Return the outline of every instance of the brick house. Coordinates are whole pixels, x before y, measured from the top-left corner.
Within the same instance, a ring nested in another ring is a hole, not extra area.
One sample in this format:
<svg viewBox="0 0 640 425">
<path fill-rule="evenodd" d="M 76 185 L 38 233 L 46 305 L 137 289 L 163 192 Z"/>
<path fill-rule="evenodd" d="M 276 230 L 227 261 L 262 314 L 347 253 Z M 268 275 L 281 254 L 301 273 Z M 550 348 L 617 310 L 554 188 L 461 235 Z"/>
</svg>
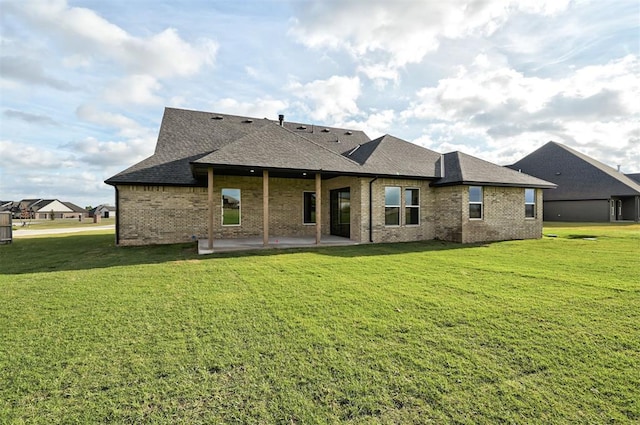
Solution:
<svg viewBox="0 0 640 425">
<path fill-rule="evenodd" d="M 38 220 L 59 219 L 79 219 L 88 217 L 88 211 L 70 202 L 61 201 L 57 199 L 25 199 L 12 203 L 11 210 L 14 219 L 34 219 Z"/>
<path fill-rule="evenodd" d="M 105 181 L 116 189 L 116 241 L 119 246 L 186 242 L 206 238 L 211 248 L 215 239 L 262 237 L 266 246 L 270 236 L 315 238 L 317 244 L 323 236 L 337 235 L 359 243 L 395 242 L 438 239 L 465 243 L 542 237 L 542 189 L 555 187 L 552 183 L 457 152 L 441 154 L 388 135 L 372 140 L 362 131 L 287 122 L 281 117 L 276 121 L 205 112 L 166 108 L 160 129 L 155 154 Z"/>
<path fill-rule="evenodd" d="M 638 174 L 625 174 L 582 153 L 562 144 L 551 141 L 509 167 L 557 184 L 557 189 L 544 193 L 544 220 L 550 221 L 581 222 L 597 222 L 640 221 L 640 183 L 637 179 Z"/>
</svg>

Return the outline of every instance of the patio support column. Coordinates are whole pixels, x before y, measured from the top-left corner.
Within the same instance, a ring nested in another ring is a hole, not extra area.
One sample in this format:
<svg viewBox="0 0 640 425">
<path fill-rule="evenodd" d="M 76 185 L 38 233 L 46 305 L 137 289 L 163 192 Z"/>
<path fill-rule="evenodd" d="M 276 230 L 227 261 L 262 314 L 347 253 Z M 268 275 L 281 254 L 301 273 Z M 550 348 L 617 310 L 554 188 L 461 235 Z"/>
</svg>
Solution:
<svg viewBox="0 0 640 425">
<path fill-rule="evenodd" d="M 209 166 L 208 171 L 208 232 L 208 249 L 211 250 L 213 249 L 213 236 L 214 214 L 214 204 L 213 199 L 214 195 L 213 190 L 213 168 Z"/>
<path fill-rule="evenodd" d="M 263 170 L 263 246 L 268 246 L 269 242 L 269 174 L 268 170 Z"/>
<path fill-rule="evenodd" d="M 321 212 L 322 208 L 321 189 L 321 175 L 319 172 L 315 174 L 315 210 L 316 232 L 316 244 L 320 244 L 321 240 L 321 227 L 322 219 Z"/>
</svg>

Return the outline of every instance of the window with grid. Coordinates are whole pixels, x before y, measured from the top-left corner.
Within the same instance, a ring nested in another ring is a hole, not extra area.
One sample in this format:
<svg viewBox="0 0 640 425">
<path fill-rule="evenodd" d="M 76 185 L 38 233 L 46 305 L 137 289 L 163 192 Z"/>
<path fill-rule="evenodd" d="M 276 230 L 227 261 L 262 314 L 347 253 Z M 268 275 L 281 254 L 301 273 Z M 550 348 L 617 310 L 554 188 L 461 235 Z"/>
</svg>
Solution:
<svg viewBox="0 0 640 425">
<path fill-rule="evenodd" d="M 419 225 L 420 207 L 420 202 L 419 189 L 415 188 L 406 188 L 405 191 L 405 225 Z"/>
<path fill-rule="evenodd" d="M 480 186 L 469 186 L 469 219 L 483 219 L 483 188 Z"/>
<path fill-rule="evenodd" d="M 401 187 L 385 187 L 385 226 L 399 226 L 400 224 L 401 194 Z"/>
</svg>

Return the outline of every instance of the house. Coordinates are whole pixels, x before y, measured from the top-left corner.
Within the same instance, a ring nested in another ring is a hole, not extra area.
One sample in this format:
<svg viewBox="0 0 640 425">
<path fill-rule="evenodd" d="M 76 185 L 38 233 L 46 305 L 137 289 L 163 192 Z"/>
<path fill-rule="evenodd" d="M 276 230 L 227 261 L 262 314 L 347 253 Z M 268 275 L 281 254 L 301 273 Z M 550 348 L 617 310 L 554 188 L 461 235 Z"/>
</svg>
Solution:
<svg viewBox="0 0 640 425">
<path fill-rule="evenodd" d="M 565 145 L 551 141 L 509 167 L 554 183 L 558 186 L 556 190 L 544 192 L 544 220 L 551 221 L 599 222 L 632 221 L 640 221 L 640 183 L 633 178 L 639 174 L 625 175 L 619 171 Z"/>
<path fill-rule="evenodd" d="M 18 202 L 13 202 L 9 209 L 12 213 L 14 219 L 52 219 L 83 218 L 88 217 L 88 212 L 84 209 L 72 203 L 60 201 L 56 199 L 24 199 Z"/>
<path fill-rule="evenodd" d="M 98 216 L 102 218 L 115 218 L 117 212 L 116 207 L 105 204 L 102 204 L 87 211 L 89 216 L 89 217 L 93 217 Z"/>
<path fill-rule="evenodd" d="M 441 154 L 389 135 L 372 140 L 362 131 L 287 122 L 281 114 L 278 121 L 181 109 L 165 108 L 154 155 L 106 180 L 116 191 L 116 242 L 120 245 L 174 243 L 206 238 L 211 248 L 215 239 L 261 237 L 267 246 L 270 236 L 311 237 L 319 244 L 323 236 L 336 235 L 358 243 L 409 241 L 438 239 L 465 243 L 542 237 L 542 189 L 556 187 L 552 183 L 457 152 Z"/>
</svg>

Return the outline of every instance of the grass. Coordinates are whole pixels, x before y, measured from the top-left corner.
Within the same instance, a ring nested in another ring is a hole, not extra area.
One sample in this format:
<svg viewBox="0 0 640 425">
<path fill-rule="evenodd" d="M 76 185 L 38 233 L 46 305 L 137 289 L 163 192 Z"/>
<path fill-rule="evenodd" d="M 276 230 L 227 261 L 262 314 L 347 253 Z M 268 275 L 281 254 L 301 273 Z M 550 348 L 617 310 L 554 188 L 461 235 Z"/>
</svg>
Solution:
<svg viewBox="0 0 640 425">
<path fill-rule="evenodd" d="M 0 249 L 0 423 L 95 423 L 99 422 L 212 423 L 637 423 L 640 419 L 640 226 L 575 226 L 552 224 L 543 231 L 556 237 L 468 246 L 436 242 L 264 251 L 197 257 L 193 245 L 114 248 L 112 234 L 89 234 L 20 239 Z"/>
</svg>

